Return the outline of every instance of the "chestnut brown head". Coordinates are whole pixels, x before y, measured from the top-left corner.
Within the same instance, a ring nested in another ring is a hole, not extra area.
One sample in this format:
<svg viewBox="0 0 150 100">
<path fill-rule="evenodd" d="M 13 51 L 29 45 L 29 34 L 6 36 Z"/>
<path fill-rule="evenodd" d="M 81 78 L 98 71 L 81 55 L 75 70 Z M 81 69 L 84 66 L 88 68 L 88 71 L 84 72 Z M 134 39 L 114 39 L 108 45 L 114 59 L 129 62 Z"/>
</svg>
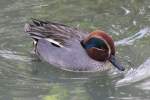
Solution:
<svg viewBox="0 0 150 100">
<path fill-rule="evenodd" d="M 115 49 L 114 42 L 111 36 L 110 36 L 104 32 L 102 31 L 96 30 L 98 31 L 91 32 L 87 38 L 82 41 L 82 45 L 85 49 L 88 55 L 95 60 L 100 61 L 104 61 L 108 60 L 109 61 L 117 68 L 122 71 L 123 71 L 126 69 L 123 67 L 122 66 L 119 62 L 118 63 L 115 57 Z"/>
</svg>

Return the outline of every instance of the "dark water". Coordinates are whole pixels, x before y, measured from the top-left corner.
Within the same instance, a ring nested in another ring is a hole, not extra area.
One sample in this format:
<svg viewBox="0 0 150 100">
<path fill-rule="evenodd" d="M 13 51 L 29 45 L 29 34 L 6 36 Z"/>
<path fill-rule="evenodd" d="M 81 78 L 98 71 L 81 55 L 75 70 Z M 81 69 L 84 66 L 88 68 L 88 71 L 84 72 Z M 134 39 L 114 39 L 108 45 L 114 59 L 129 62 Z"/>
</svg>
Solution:
<svg viewBox="0 0 150 100">
<path fill-rule="evenodd" d="M 150 98 L 150 0 L 0 0 L 0 100 L 149 100 Z M 101 29 L 109 33 L 116 40 L 117 50 L 117 56 L 119 56 L 122 62 L 126 67 L 127 70 L 124 72 L 118 72 L 117 70 L 113 69 L 107 72 L 99 73 L 73 73 L 60 70 L 48 65 L 48 64 L 37 59 L 37 58 L 32 52 L 32 44 L 31 40 L 24 33 L 23 28 L 25 23 L 31 19 L 29 18 L 37 18 L 50 20 L 55 21 L 62 22 L 69 25 L 75 26 L 87 31 L 91 31 L 97 29 Z"/>
</svg>

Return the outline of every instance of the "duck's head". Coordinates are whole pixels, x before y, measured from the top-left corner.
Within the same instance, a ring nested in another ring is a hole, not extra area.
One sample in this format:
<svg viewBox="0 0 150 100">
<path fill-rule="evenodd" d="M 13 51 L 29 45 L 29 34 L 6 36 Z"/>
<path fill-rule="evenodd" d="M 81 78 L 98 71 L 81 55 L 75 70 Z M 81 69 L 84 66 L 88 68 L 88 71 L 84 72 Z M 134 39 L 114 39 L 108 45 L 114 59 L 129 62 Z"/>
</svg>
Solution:
<svg viewBox="0 0 150 100">
<path fill-rule="evenodd" d="M 115 55 L 115 49 L 114 42 L 111 36 L 110 36 L 104 32 L 102 31 L 96 30 L 98 31 L 91 32 L 88 37 L 84 39 L 81 43 L 83 47 L 84 47 L 87 52 L 88 55 L 95 60 L 100 61 L 107 61 L 107 60 L 111 62 L 116 68 L 122 71 L 123 71 L 126 69 L 116 60 Z"/>
</svg>

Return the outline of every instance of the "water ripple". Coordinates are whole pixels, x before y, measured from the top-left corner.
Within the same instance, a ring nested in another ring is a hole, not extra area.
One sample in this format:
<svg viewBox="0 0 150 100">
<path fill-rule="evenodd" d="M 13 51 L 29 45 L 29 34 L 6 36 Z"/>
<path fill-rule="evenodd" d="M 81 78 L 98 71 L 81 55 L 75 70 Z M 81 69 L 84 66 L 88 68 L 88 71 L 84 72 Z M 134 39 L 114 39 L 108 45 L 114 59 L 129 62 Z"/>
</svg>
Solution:
<svg viewBox="0 0 150 100">
<path fill-rule="evenodd" d="M 128 9 L 122 6 L 121 8 L 125 11 L 125 15 L 129 14 L 131 11 Z"/>
<path fill-rule="evenodd" d="M 20 53 L 15 52 L 15 51 L 1 50 L 0 51 L 0 56 L 6 59 L 17 60 L 26 62 L 31 61 L 31 58 L 24 56 Z"/>
<path fill-rule="evenodd" d="M 125 45 L 132 45 L 135 41 L 144 37 L 145 35 L 150 34 L 150 27 L 146 27 L 146 28 L 140 30 L 140 31 L 133 35 L 129 37 L 123 39 L 115 42 L 115 45 L 119 46 L 120 45 L 124 46 Z"/>
<path fill-rule="evenodd" d="M 117 82 L 116 85 L 116 86 L 120 86 L 129 85 L 132 83 L 138 82 L 143 80 L 144 79 L 149 78 L 150 76 L 150 71 L 149 73 L 150 65 L 150 56 L 147 60 L 136 69 L 130 69 L 126 75 L 125 73 L 125 77 Z"/>
</svg>

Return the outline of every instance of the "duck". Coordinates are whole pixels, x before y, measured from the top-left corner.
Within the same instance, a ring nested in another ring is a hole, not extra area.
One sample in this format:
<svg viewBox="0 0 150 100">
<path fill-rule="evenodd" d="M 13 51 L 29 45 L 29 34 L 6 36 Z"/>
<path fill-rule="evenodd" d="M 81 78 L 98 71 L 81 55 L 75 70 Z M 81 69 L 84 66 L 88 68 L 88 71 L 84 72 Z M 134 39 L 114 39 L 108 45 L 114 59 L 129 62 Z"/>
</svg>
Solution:
<svg viewBox="0 0 150 100">
<path fill-rule="evenodd" d="M 24 29 L 25 33 L 27 33 L 29 37 L 33 39 L 34 49 L 35 54 L 38 55 L 39 58 L 48 63 L 51 65 L 64 70 L 76 72 L 92 72 L 103 71 L 111 69 L 110 64 L 108 67 L 107 63 L 109 63 L 116 68 L 121 71 L 125 70 L 124 66 L 118 61 L 117 61 L 115 53 L 116 53 L 115 48 L 114 42 L 111 36 L 109 35 L 105 32 L 100 30 L 96 30 L 92 32 L 85 32 L 77 28 L 66 25 L 61 23 L 42 20 L 36 19 L 32 19 L 32 21 L 30 22 L 25 24 Z"/>
</svg>

